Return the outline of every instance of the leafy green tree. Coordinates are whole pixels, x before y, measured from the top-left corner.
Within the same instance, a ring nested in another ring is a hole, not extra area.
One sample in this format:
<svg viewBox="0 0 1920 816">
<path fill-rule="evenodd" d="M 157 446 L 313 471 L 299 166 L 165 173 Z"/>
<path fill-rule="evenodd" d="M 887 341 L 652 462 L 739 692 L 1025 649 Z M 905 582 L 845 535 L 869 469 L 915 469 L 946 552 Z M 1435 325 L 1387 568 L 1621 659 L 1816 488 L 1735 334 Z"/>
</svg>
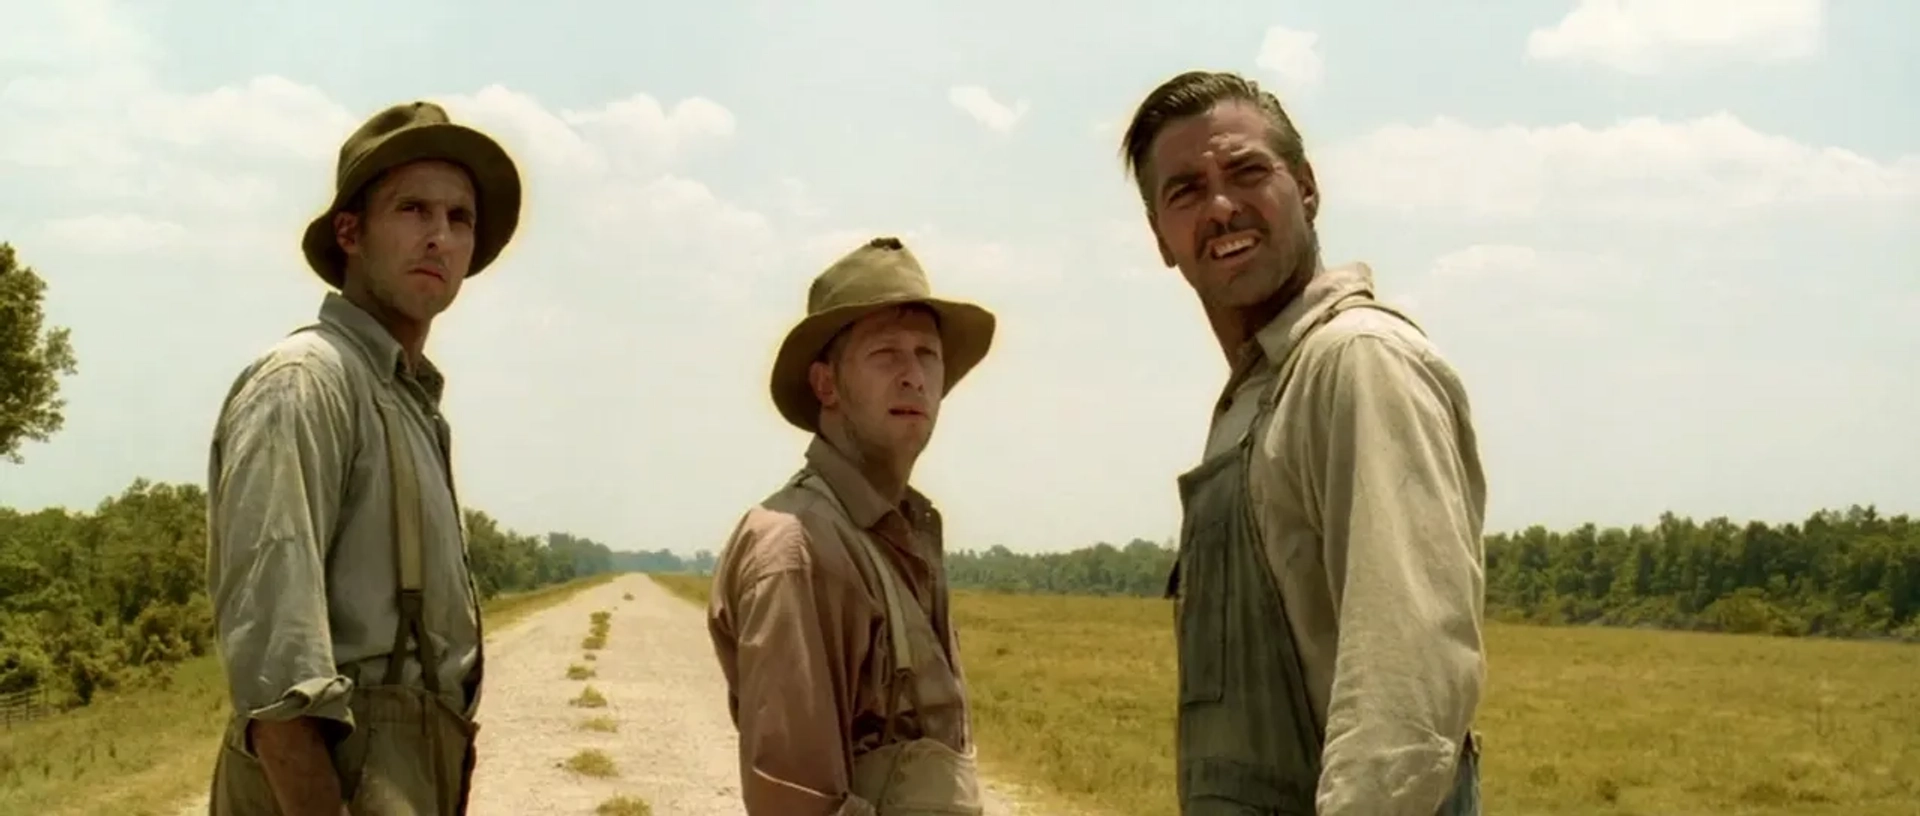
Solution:
<svg viewBox="0 0 1920 816">
<path fill-rule="evenodd" d="M 64 401 L 59 395 L 59 377 L 76 374 L 76 361 L 67 328 L 44 328 L 43 299 L 47 284 L 29 267 L 19 264 L 12 245 L 0 242 L 0 457 L 16 464 L 24 461 L 19 449 L 25 441 L 45 442 L 64 425 Z"/>
</svg>

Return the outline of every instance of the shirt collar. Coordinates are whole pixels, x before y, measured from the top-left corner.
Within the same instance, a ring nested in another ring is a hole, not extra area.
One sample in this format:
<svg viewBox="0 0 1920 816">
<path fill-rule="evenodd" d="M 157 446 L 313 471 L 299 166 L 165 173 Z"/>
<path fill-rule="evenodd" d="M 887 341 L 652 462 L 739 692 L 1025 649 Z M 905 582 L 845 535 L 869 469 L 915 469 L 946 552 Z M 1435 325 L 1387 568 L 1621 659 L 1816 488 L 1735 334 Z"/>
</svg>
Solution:
<svg viewBox="0 0 1920 816">
<path fill-rule="evenodd" d="M 1254 340 L 1270 365 L 1280 365 L 1309 329 L 1335 304 L 1352 295 L 1362 293 L 1371 295 L 1374 290 L 1373 276 L 1370 268 L 1362 262 L 1318 270 L 1301 293 L 1267 324 L 1256 332 Z"/>
<path fill-rule="evenodd" d="M 365 310 L 337 292 L 328 292 L 319 311 L 319 320 L 342 333 L 355 343 L 370 362 L 383 383 L 390 383 L 399 375 L 408 373 L 404 350 L 390 332 Z M 444 390 L 444 377 L 434 364 L 423 356 L 416 371 L 411 372 L 413 379 L 421 385 L 434 402 L 438 403 Z"/>
<path fill-rule="evenodd" d="M 898 511 L 913 529 L 920 530 L 928 529 L 932 515 L 931 501 L 909 485 L 900 506 L 891 508 L 851 460 L 820 436 L 815 435 L 806 451 L 807 463 L 824 479 L 847 510 L 851 521 L 861 529 L 871 529 L 890 512 Z"/>
</svg>

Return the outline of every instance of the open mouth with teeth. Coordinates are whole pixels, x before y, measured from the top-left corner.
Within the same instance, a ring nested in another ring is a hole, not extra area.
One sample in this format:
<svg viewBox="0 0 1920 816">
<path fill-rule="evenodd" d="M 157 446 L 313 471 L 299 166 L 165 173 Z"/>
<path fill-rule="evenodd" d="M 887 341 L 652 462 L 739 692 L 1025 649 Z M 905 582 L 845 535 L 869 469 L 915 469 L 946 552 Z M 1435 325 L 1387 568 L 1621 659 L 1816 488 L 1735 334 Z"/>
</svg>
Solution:
<svg viewBox="0 0 1920 816">
<path fill-rule="evenodd" d="M 1216 260 L 1224 260 L 1244 255 L 1253 250 L 1259 243 L 1258 234 L 1243 232 L 1215 239 L 1208 244 L 1207 248 L 1209 257 Z"/>
</svg>

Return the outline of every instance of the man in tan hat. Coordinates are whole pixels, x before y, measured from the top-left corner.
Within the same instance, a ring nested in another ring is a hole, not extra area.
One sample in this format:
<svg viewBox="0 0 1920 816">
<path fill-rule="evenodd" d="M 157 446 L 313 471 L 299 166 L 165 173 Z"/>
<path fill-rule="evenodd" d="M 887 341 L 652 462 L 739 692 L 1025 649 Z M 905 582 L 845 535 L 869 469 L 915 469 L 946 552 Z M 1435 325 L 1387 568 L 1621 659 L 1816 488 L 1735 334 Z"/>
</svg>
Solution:
<svg viewBox="0 0 1920 816">
<path fill-rule="evenodd" d="M 987 355 L 996 319 L 979 306 L 933 297 L 915 256 L 894 238 L 876 238 L 834 263 L 810 286 L 808 315 L 789 332 L 777 355 L 771 377 L 772 400 L 788 422 L 813 436 L 802 467 L 780 490 L 746 512 L 724 548 L 714 571 L 708 623 L 738 730 L 743 799 L 749 816 L 845 816 L 980 813 L 965 684 L 949 614 L 940 516 L 927 498 L 908 486 L 914 463 L 931 438 L 943 399 Z"/>
<path fill-rule="evenodd" d="M 369 119 L 340 148 L 334 199 L 306 230 L 302 246 L 312 270 L 330 286 L 315 323 L 294 331 L 246 366 L 232 385 L 214 431 L 209 460 L 209 589 L 233 710 L 214 773 L 210 812 L 216 816 L 426 816 L 464 813 L 473 763 L 473 714 L 480 699 L 482 636 L 450 464 L 450 429 L 439 408 L 444 379 L 423 352 L 432 321 L 453 303 L 464 282 L 496 260 L 517 227 L 522 189 L 515 164 L 492 138 L 453 123 L 437 104 L 418 102 L 390 107 Z"/>
<path fill-rule="evenodd" d="M 1321 198 L 1299 134 L 1275 96 L 1238 75 L 1195 71 L 1178 75 L 1153 90 L 1139 105 L 1121 145 L 1166 266 L 1177 268 L 1196 293 L 1230 366 L 1200 465 L 1178 479 L 1185 516 L 1180 553 L 1167 590 L 1175 598 L 1178 665 L 1177 789 L 1182 814 L 1311 813 L 1320 816 L 1425 816 L 1478 813 L 1478 752 L 1470 733 L 1484 683 L 1482 525 L 1487 491 L 1465 389 L 1459 376 L 1410 319 L 1374 297 L 1373 275 L 1364 264 L 1324 268 L 1313 223 Z"/>
</svg>

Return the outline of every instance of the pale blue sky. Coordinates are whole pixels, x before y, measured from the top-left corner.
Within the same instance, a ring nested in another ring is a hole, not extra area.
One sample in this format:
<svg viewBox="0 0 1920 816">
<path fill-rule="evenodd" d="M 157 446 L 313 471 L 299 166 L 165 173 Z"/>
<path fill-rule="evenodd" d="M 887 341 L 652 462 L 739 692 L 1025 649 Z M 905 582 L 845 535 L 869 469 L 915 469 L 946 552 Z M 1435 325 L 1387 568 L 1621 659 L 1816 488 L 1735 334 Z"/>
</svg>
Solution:
<svg viewBox="0 0 1920 816">
<path fill-rule="evenodd" d="M 823 264 L 873 234 L 902 233 L 946 293 L 983 301 L 1003 320 L 995 352 L 949 403 L 916 479 L 946 510 L 952 546 L 1060 549 L 1176 531 L 1175 475 L 1194 463 L 1225 367 L 1178 273 L 1160 267 L 1115 152 L 1118 132 L 1140 96 L 1170 74 L 1195 66 L 1243 70 L 1282 91 L 1323 184 L 1322 239 L 1328 262 L 1368 261 L 1383 291 L 1422 322 L 1467 378 L 1491 484 L 1490 529 L 1650 521 L 1661 511 L 1781 520 L 1855 502 L 1920 510 L 1920 86 L 1920 61 L 1903 41 L 1920 26 L 1920 3 L 1783 0 L 1485 4 L 1479 18 L 1433 3 L 1214 3 L 1186 13 L 1167 3 L 457 3 L 0 2 L 10 39 L 0 64 L 0 234 L 50 281 L 50 319 L 73 329 L 82 373 L 66 383 L 68 427 L 19 466 L 0 464 L 0 504 L 88 508 L 138 477 L 199 482 L 211 420 L 231 377 L 250 356 L 313 314 L 322 292 L 296 252 L 298 231 L 327 197 L 337 142 L 377 107 L 423 96 L 497 135 L 520 159 L 529 189 L 522 230 L 500 263 L 474 280 L 435 332 L 429 351 L 448 372 L 462 498 L 522 531 L 570 530 L 622 548 L 717 548 L 743 509 L 794 470 L 805 438 L 780 423 L 765 393 L 766 365 Z"/>
</svg>

